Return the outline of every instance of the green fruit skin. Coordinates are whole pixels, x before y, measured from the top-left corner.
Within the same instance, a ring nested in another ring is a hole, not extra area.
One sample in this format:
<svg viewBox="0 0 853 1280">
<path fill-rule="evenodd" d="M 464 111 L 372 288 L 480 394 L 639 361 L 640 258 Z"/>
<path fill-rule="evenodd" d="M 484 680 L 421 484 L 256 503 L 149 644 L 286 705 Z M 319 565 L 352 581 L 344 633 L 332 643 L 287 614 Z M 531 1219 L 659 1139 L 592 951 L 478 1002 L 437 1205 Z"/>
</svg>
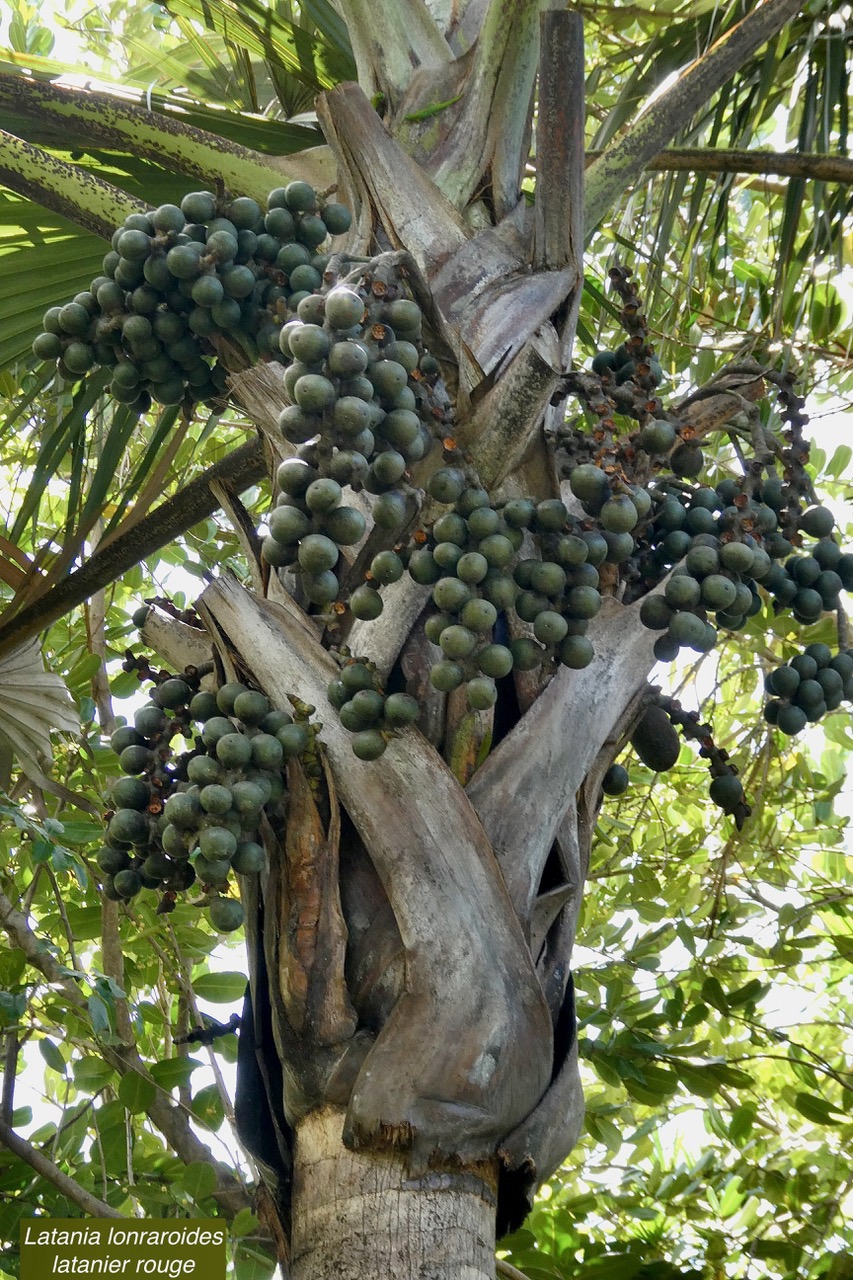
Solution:
<svg viewBox="0 0 853 1280">
<path fill-rule="evenodd" d="M 234 899 L 218 897 L 211 901 L 208 909 L 211 921 L 215 928 L 221 932 L 232 932 L 239 928 L 244 922 L 244 911 L 241 903 Z"/>
<path fill-rule="evenodd" d="M 631 737 L 631 744 L 642 762 L 656 773 L 671 769 L 678 759 L 680 751 L 680 738 L 663 708 L 653 705 L 647 709 Z"/>
</svg>

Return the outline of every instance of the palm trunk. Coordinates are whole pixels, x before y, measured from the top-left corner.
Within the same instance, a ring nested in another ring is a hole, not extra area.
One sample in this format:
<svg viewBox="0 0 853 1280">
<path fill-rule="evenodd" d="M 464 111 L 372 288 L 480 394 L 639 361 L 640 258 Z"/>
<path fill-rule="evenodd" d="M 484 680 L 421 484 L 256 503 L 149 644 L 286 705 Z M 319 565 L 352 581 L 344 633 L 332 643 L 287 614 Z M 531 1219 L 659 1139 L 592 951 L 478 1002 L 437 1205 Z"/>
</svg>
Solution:
<svg viewBox="0 0 853 1280">
<path fill-rule="evenodd" d="M 408 1153 L 397 1150 L 350 1151 L 342 1143 L 344 1111 L 326 1107 L 310 1113 L 296 1130 L 291 1253 L 291 1280 L 473 1280 L 491 1280 L 494 1276 L 495 1218 L 497 1161 L 465 1167 L 447 1162 L 414 1174 L 410 1171 Z"/>
</svg>

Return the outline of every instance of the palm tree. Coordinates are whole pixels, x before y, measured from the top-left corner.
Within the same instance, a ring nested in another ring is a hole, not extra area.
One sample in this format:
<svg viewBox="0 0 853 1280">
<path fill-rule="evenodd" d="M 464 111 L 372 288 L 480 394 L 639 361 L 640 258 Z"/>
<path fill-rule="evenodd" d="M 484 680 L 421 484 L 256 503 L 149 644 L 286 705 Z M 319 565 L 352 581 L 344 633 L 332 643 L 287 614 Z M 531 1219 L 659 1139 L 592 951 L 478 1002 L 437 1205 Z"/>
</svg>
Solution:
<svg viewBox="0 0 853 1280">
<path fill-rule="evenodd" d="M 13 258 L 10 292 L 39 264 L 37 283 L 3 312 L 0 352 L 19 361 L 46 305 L 87 286 L 114 225 L 187 181 L 260 199 L 287 178 L 330 189 L 354 211 L 346 252 L 408 287 L 421 304 L 455 412 L 444 456 L 462 460 L 492 497 L 559 500 L 560 478 L 544 428 L 562 420 L 579 317 L 584 343 L 594 339 L 581 312 L 585 244 L 626 236 L 605 224 L 652 167 L 667 170 L 664 188 L 633 218 L 635 241 L 657 263 L 674 262 L 670 319 L 724 270 L 726 201 L 731 173 L 796 174 L 784 195 L 783 239 L 761 333 L 769 341 L 783 328 L 789 272 L 802 265 L 806 179 L 822 203 L 811 258 L 836 249 L 851 162 L 826 154 L 846 75 L 834 52 L 832 14 L 805 15 L 789 0 L 696 15 L 688 5 L 672 25 L 645 11 L 587 9 L 592 72 L 585 77 L 583 15 L 515 0 L 454 6 L 388 3 L 302 6 L 299 17 L 260 6 L 172 0 L 182 39 L 166 51 L 162 92 L 69 89 L 48 79 L 55 69 L 37 54 L 20 52 L 0 74 L 2 173 L 10 212 L 35 242 Z M 545 680 L 519 671 L 509 709 L 473 711 L 453 693 L 440 699 L 439 730 L 399 737 L 379 760 L 358 760 L 327 698 L 339 668 L 328 649 L 341 633 L 302 609 L 263 566 L 247 534 L 256 589 L 222 575 L 196 604 L 225 679 L 248 681 L 282 708 L 296 697 L 318 709 L 323 726 L 319 790 L 296 761 L 288 765 L 288 828 L 270 835 L 268 873 L 244 887 L 255 1051 L 245 1030 L 238 1120 L 271 1188 L 268 1223 L 295 1280 L 388 1274 L 455 1278 L 493 1275 L 495 1235 L 522 1222 L 535 1191 L 576 1142 L 583 1116 L 570 963 L 603 775 L 644 715 L 655 641 L 634 606 L 609 598 L 594 628 L 594 661 Z M 113 479 L 136 419 L 118 406 L 101 433 L 85 496 L 70 517 L 61 546 L 6 577 L 14 592 L 0 621 L 0 652 L 15 652 L 49 623 L 223 503 L 244 528 L 238 495 L 281 460 L 276 418 L 286 400 L 271 365 L 242 366 L 232 350 L 230 388 L 255 429 L 245 444 L 153 507 L 190 423 L 166 409 L 153 428 L 158 447 L 141 452 L 119 489 Z M 422 587 L 408 579 L 387 587 L 381 620 L 353 625 L 345 641 L 387 677 L 402 668 L 423 683 Z M 83 475 L 87 421 L 106 384 L 94 378 L 63 395 L 13 540 L 32 518 L 63 448 Z M 798 155 L 781 157 L 748 150 L 806 68 Z M 183 1160 L 199 1160 L 199 1144 L 178 1112 L 158 1096 L 148 1113 Z M 193 661 L 184 630 L 158 622 L 156 647 L 173 666 Z M 400 530 L 375 525 L 353 573 L 400 540 Z M 716 385 L 714 430 L 729 424 L 735 384 Z M 225 1212 L 242 1204 L 229 1171 L 217 1166 L 217 1194 Z M 141 1070 L 130 1043 L 107 1051 L 124 1075 Z M 585 95 L 595 111 L 594 159 L 585 167 Z M 101 547 L 79 566 L 80 551 L 107 518 Z M 50 235 L 36 245 L 37 208 L 51 212 Z M 628 49 L 613 20 L 624 14 L 639 45 Z M 318 124 L 291 121 L 315 95 Z M 35 372 L 22 414 L 49 379 Z M 687 207 L 694 211 L 681 246 L 674 228 Z M 662 295 L 665 276 L 652 270 L 648 289 Z M 153 73 L 138 53 L 134 84 Z M 675 138 L 694 144 L 692 150 L 665 151 Z M 102 176 L 124 164 L 123 185 Z M 71 146 L 86 164 L 56 157 Z"/>
</svg>

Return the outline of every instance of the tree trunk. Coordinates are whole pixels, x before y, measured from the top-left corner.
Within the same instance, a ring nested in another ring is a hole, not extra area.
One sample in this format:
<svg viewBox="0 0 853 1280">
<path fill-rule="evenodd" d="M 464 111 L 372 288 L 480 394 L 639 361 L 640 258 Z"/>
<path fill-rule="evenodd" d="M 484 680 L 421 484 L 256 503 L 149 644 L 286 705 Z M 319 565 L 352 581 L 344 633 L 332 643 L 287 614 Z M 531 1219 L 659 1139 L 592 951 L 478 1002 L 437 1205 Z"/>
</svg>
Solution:
<svg viewBox="0 0 853 1280">
<path fill-rule="evenodd" d="M 309 1114 L 296 1129 L 291 1250 L 291 1280 L 451 1280 L 493 1280 L 494 1267 L 497 1160 L 462 1168 L 458 1163 L 442 1162 L 413 1175 L 405 1150 L 348 1150 L 341 1141 L 345 1112 L 326 1106 Z"/>
<path fill-rule="evenodd" d="M 580 1134 L 583 1114 L 570 961 L 604 773 L 639 716 L 655 655 L 637 604 L 624 606 L 615 572 L 604 584 L 611 593 L 589 631 L 595 657 L 587 668 L 539 675 L 516 671 L 501 708 L 507 715 L 483 764 L 480 751 L 497 722 L 428 687 L 428 646 L 418 626 L 429 592 L 406 578 L 382 590 L 385 608 L 374 623 L 305 615 L 272 573 L 265 600 L 225 575 L 208 587 L 197 606 L 227 670 L 261 688 L 278 708 L 310 703 L 323 727 L 310 776 L 296 760 L 289 764 L 287 833 L 268 839 L 269 866 L 253 884 L 245 884 L 258 1092 L 244 1102 L 270 1111 L 264 1160 L 280 1155 L 276 1191 L 289 1238 L 290 1280 L 483 1280 L 493 1277 L 495 1235 L 520 1226 L 537 1186 L 557 1169 Z M 339 196 L 355 211 L 349 253 L 375 255 L 371 289 L 404 282 L 424 311 L 428 342 L 447 384 L 432 453 L 412 468 L 411 509 L 443 450 L 458 451 L 496 504 L 525 493 L 541 501 L 561 494 L 554 456 L 542 429 L 546 414 L 560 414 L 583 278 L 583 58 L 579 19 L 567 11 L 544 14 L 541 61 L 537 50 L 538 4 L 531 0 L 462 3 L 462 21 L 487 13 L 469 57 L 455 59 L 424 4 L 412 29 L 400 23 L 397 0 L 349 6 L 363 82 L 386 93 L 384 122 L 357 85 L 342 85 L 318 101 L 318 113 L 337 163 Z M 396 735 L 381 760 L 358 760 L 326 693 L 341 671 L 328 649 L 339 644 L 430 701 L 421 728 Z M 732 62 L 766 32 L 747 19 L 704 79 L 688 76 L 676 96 L 684 118 L 711 93 Z M 233 388 L 277 449 L 264 404 L 276 398 L 270 368 L 236 376 Z M 521 190 L 537 72 L 539 181 L 532 218 Z M 341 583 L 342 595 L 360 582 L 373 554 L 407 536 L 376 527 Z M 644 151 L 599 168 L 593 213 L 617 179 L 624 184 L 641 172 Z M 646 142 L 657 150 L 677 128 L 661 101 L 649 111 Z M 793 0 L 768 0 L 759 14 L 781 26 Z M 421 529 L 437 514 L 427 500 L 417 516 Z M 489 127 L 512 116 L 514 128 Z"/>
</svg>

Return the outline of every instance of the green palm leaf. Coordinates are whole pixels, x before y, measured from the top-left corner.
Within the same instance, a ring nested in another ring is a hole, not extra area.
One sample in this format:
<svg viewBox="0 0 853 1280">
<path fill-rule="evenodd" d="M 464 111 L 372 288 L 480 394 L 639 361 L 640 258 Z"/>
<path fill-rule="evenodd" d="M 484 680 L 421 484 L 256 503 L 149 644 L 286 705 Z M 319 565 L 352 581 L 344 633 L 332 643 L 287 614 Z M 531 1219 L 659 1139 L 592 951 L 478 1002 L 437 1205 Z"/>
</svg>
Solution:
<svg viewBox="0 0 853 1280">
<path fill-rule="evenodd" d="M 168 0 L 165 6 L 173 16 L 194 20 L 254 55 L 280 65 L 302 82 L 319 91 L 342 81 L 356 78 L 356 71 L 352 56 L 319 31 L 313 33 L 296 23 L 285 19 L 255 0 L 244 0 L 239 5 L 231 0 Z"/>
</svg>

